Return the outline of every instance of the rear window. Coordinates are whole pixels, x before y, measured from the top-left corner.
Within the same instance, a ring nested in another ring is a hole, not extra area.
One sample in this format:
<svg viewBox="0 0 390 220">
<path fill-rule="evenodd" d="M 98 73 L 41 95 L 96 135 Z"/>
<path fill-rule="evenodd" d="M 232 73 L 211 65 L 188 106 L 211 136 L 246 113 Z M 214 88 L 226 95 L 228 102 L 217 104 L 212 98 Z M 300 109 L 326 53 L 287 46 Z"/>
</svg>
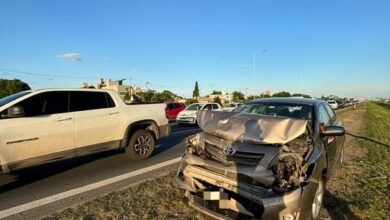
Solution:
<svg viewBox="0 0 390 220">
<path fill-rule="evenodd" d="M 112 99 L 107 93 L 103 92 L 85 92 L 81 91 L 79 92 L 71 92 L 70 99 L 70 104 L 71 102 L 70 109 L 72 111 L 82 111 L 98 109 L 114 107 L 115 105 Z"/>
</svg>

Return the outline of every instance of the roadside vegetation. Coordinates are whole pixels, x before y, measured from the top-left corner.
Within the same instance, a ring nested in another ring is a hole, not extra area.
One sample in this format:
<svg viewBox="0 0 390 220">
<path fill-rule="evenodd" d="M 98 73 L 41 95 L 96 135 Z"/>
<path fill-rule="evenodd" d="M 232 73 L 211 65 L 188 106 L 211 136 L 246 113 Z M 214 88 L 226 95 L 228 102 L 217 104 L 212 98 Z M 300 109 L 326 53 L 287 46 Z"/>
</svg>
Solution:
<svg viewBox="0 0 390 220">
<path fill-rule="evenodd" d="M 359 105 L 356 110 L 347 110 L 338 114 L 346 128 L 347 132 L 355 136 L 347 135 L 344 154 L 344 166 L 336 171 L 328 183 L 323 209 L 321 213 L 321 219 L 388 219 L 390 204 L 389 198 L 390 190 L 389 184 L 390 156 L 389 152 L 390 138 L 390 105 L 368 103 Z M 164 176 L 137 185 L 120 192 L 115 192 L 100 198 L 65 210 L 47 217 L 44 219 L 152 219 L 170 219 L 174 218 L 185 219 L 208 219 L 208 217 L 196 212 L 188 206 L 184 196 L 184 191 L 178 187 L 174 180 L 175 173 L 171 172 Z"/>
<path fill-rule="evenodd" d="M 331 217 L 331 219 L 389 219 L 390 201 L 389 197 L 390 191 L 389 184 L 390 156 L 389 152 L 390 138 L 390 106 L 383 104 L 369 103 L 360 105 L 357 110 L 342 112 L 339 116 L 345 125 L 347 132 L 353 135 L 347 135 L 344 156 L 344 166 L 335 172 L 328 184 L 324 204 L 324 208 L 321 214 L 323 218 Z"/>
</svg>

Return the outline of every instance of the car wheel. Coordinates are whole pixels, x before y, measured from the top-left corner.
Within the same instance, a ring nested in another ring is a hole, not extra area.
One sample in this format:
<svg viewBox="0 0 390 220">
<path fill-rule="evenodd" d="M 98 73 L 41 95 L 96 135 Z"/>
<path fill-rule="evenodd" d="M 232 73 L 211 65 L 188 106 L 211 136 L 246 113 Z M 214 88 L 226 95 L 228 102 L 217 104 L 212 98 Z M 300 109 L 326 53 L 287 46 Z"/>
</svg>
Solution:
<svg viewBox="0 0 390 220">
<path fill-rule="evenodd" d="M 344 149 L 341 150 L 340 159 L 340 165 L 342 166 L 343 165 L 344 155 Z"/>
<path fill-rule="evenodd" d="M 149 158 L 152 154 L 155 148 L 155 143 L 156 141 L 154 137 L 151 133 L 150 131 L 144 130 L 136 130 L 138 131 L 134 132 L 130 139 L 128 146 L 126 148 L 126 153 L 129 158 L 135 160 L 143 160 Z"/>
<path fill-rule="evenodd" d="M 324 187 L 324 182 L 321 178 L 320 180 L 313 200 L 312 207 L 312 218 L 314 219 L 318 219 L 320 212 L 323 200 L 325 188 Z"/>
</svg>

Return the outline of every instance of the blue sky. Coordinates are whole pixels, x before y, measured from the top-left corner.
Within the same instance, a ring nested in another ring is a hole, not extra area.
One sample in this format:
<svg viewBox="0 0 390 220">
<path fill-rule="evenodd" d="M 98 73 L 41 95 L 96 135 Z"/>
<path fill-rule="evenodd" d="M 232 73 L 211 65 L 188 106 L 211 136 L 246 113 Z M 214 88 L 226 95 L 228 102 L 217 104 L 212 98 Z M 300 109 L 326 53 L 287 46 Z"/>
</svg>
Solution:
<svg viewBox="0 0 390 220">
<path fill-rule="evenodd" d="M 132 78 L 131 83 L 144 87 L 146 81 L 150 82 L 150 87 L 156 90 L 168 89 L 182 96 L 191 96 L 195 81 L 199 82 L 201 95 L 207 95 L 211 90 L 240 91 L 250 94 L 268 89 L 272 92 L 286 90 L 293 93 L 302 91 L 313 96 L 334 94 L 340 96 L 361 97 L 390 96 L 390 1 L 361 1 L 357 0 L 327 1 L 241 1 L 216 0 L 176 1 L 88 1 L 84 0 L 50 1 L 35 1 L 3 0 L 0 5 L 0 78 L 20 78 L 35 88 L 58 87 L 80 87 L 84 80 L 94 85 L 98 77 L 115 79 Z M 64 76 L 68 78 L 17 73 L 8 70 Z M 253 82 L 253 55 L 256 51 L 256 74 Z"/>
</svg>

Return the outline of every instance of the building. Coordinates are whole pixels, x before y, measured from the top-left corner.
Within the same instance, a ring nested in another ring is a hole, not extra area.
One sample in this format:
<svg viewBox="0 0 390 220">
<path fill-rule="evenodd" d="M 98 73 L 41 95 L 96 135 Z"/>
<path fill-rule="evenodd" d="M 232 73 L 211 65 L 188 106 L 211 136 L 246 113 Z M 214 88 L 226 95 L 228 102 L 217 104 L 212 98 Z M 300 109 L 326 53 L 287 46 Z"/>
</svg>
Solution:
<svg viewBox="0 0 390 220">
<path fill-rule="evenodd" d="M 131 93 L 132 89 L 130 85 L 123 85 L 123 80 L 119 80 L 113 81 L 110 79 L 107 80 L 102 78 L 100 79 L 99 79 L 95 87 L 99 89 L 108 89 L 117 91 L 118 93 L 121 97 L 123 99 L 126 93 L 130 91 Z"/>
<path fill-rule="evenodd" d="M 216 97 L 220 97 L 218 98 L 220 99 L 222 103 L 227 103 L 232 102 L 233 98 L 233 95 L 228 93 L 229 92 L 223 91 L 222 90 L 221 94 L 215 94 L 209 95 L 209 102 L 213 102 Z"/>
</svg>

